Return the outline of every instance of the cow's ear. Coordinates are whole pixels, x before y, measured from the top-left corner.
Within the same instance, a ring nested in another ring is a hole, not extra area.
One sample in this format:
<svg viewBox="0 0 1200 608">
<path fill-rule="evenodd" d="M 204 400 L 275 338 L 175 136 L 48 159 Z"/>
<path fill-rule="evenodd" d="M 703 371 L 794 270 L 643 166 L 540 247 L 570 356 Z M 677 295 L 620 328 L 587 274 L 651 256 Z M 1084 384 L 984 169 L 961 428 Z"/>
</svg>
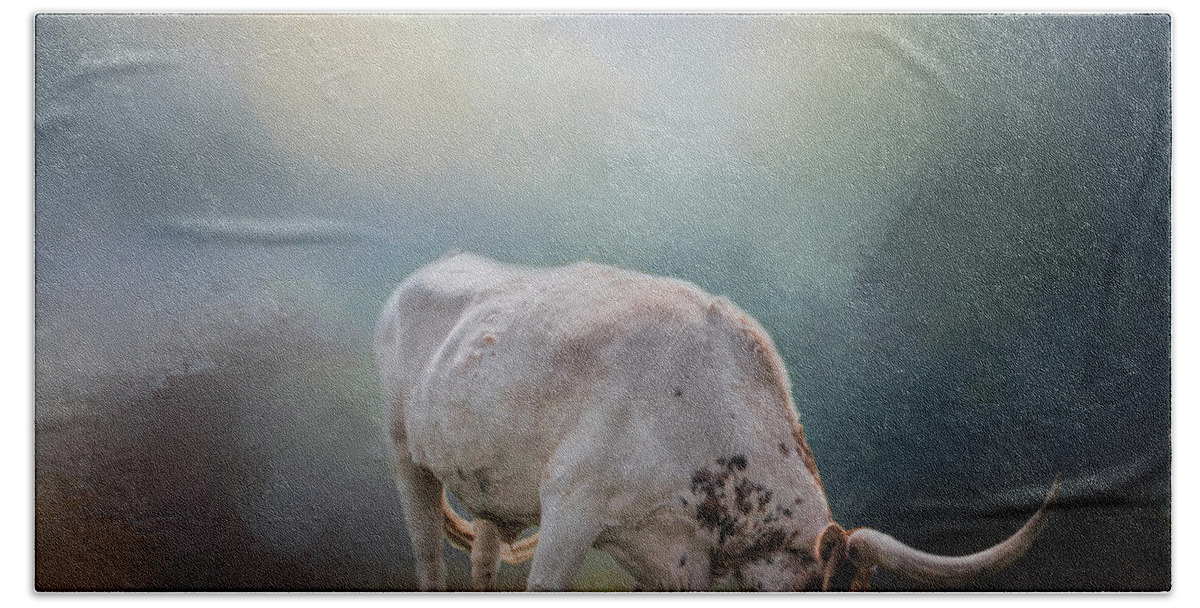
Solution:
<svg viewBox="0 0 1200 608">
<path fill-rule="evenodd" d="M 814 548 L 814 557 L 822 564 L 826 564 L 831 558 L 835 559 L 844 553 L 846 545 L 845 531 L 841 526 L 836 523 L 829 523 L 817 538 Z"/>
<path fill-rule="evenodd" d="M 846 530 L 837 524 L 828 524 L 818 537 L 813 552 L 821 566 L 822 573 L 821 586 L 821 591 L 845 591 L 853 589 L 853 581 L 859 569 L 846 556 Z"/>
</svg>

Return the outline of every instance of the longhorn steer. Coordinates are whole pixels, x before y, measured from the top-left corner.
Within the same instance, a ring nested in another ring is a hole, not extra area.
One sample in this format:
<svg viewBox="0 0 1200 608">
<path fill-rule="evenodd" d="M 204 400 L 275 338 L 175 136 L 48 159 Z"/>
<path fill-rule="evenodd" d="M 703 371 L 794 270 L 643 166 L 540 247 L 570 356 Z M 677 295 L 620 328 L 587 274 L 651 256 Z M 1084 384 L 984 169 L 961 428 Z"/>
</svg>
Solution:
<svg viewBox="0 0 1200 608">
<path fill-rule="evenodd" d="M 1007 541 L 967 557 L 943 557 L 921 552 L 873 529 L 845 530 L 834 521 L 813 459 L 794 410 L 787 373 L 771 340 L 759 324 L 726 299 L 711 296 L 689 283 L 588 263 L 545 269 L 516 267 L 465 253 L 437 260 L 413 274 L 394 292 L 378 325 L 376 346 L 394 446 L 397 479 L 422 589 L 444 589 L 443 534 L 471 551 L 472 579 L 477 589 L 494 589 L 498 562 L 532 560 L 528 590 L 567 590 L 590 546 L 609 552 L 646 589 L 706 589 L 731 582 L 749 590 L 865 589 L 876 566 L 931 583 L 955 582 L 1004 567 L 1024 553 L 1045 524 L 1058 489 L 1057 479 L 1041 509 Z M 452 492 L 475 517 L 468 523 L 447 506 L 444 491 Z M 517 541 L 523 529 L 540 524 L 539 536 Z"/>
</svg>

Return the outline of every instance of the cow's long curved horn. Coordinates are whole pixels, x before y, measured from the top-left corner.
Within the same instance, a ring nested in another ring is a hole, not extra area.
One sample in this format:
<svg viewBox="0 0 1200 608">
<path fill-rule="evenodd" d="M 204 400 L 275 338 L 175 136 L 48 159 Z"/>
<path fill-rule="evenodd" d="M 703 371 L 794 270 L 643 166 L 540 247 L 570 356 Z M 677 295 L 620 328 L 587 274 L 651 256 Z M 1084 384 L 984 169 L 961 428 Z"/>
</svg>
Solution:
<svg viewBox="0 0 1200 608">
<path fill-rule="evenodd" d="M 1053 485 L 1040 509 L 1032 516 L 1020 530 L 1004 541 L 985 550 L 969 555 L 958 557 L 941 556 L 927 553 L 905 545 L 891 536 L 869 528 L 858 528 L 849 534 L 847 548 L 849 558 L 861 567 L 876 565 L 893 572 L 930 584 L 947 584 L 960 583 L 982 574 L 1002 569 L 1023 555 L 1028 549 L 1046 525 L 1061 486 L 1060 479 L 1056 476 Z"/>
</svg>

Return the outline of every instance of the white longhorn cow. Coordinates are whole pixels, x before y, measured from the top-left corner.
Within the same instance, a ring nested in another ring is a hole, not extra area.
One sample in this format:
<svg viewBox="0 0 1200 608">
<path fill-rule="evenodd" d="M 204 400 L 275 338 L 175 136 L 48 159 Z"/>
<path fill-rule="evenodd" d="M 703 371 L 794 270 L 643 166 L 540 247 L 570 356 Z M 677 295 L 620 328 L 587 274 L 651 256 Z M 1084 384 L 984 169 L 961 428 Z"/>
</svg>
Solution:
<svg viewBox="0 0 1200 608">
<path fill-rule="evenodd" d="M 394 446 L 396 475 L 422 589 L 444 589 L 443 535 L 470 551 L 474 587 L 494 590 L 499 560 L 518 563 L 532 557 L 528 590 L 567 590 L 591 546 L 609 552 L 646 589 L 706 589 L 730 583 L 747 590 L 865 589 L 876 566 L 931 583 L 955 582 L 1004 567 L 1024 553 L 1044 526 L 1059 485 L 1057 478 L 1044 504 L 1018 532 L 999 544 L 970 556 L 948 557 L 926 554 L 873 529 L 844 530 L 832 517 L 818 472 L 794 410 L 788 375 L 764 328 L 727 299 L 711 296 L 690 283 L 589 263 L 545 269 L 513 266 L 469 254 L 455 254 L 418 270 L 394 292 L 378 325 L 376 346 Z M 474 517 L 468 522 L 447 506 L 445 492 L 452 492 Z M 524 528 L 540 525 L 538 536 L 518 540 Z"/>
</svg>

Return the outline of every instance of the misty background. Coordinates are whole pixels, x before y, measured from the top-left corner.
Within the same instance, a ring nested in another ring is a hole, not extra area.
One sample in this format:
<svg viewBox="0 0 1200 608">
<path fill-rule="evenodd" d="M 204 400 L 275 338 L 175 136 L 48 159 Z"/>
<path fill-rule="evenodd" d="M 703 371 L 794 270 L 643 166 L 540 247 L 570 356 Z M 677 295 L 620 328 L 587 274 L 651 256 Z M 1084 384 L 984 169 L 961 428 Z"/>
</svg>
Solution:
<svg viewBox="0 0 1200 608">
<path fill-rule="evenodd" d="M 1019 528 L 1061 472 L 1065 491 L 1049 527 L 1025 559 L 966 588 L 981 590 L 1158 590 L 1170 587 L 1170 19 L 1163 15 L 955 15 L 287 16 L 41 15 L 36 19 L 35 340 L 36 577 L 38 589 L 410 589 L 416 584 L 390 468 L 371 345 L 372 326 L 389 292 L 411 271 L 454 249 L 537 266 L 590 260 L 679 277 L 735 301 L 768 328 L 788 367 L 797 405 L 837 519 L 844 527 L 874 526 L 929 552 L 965 554 L 990 545 Z M 576 583 L 587 589 L 623 589 L 631 582 L 609 558 L 594 551 Z M 468 556 L 449 550 L 449 584 L 469 588 Z M 501 568 L 505 588 L 522 588 L 526 566 Z M 922 588 L 881 572 L 876 589 Z"/>
</svg>

